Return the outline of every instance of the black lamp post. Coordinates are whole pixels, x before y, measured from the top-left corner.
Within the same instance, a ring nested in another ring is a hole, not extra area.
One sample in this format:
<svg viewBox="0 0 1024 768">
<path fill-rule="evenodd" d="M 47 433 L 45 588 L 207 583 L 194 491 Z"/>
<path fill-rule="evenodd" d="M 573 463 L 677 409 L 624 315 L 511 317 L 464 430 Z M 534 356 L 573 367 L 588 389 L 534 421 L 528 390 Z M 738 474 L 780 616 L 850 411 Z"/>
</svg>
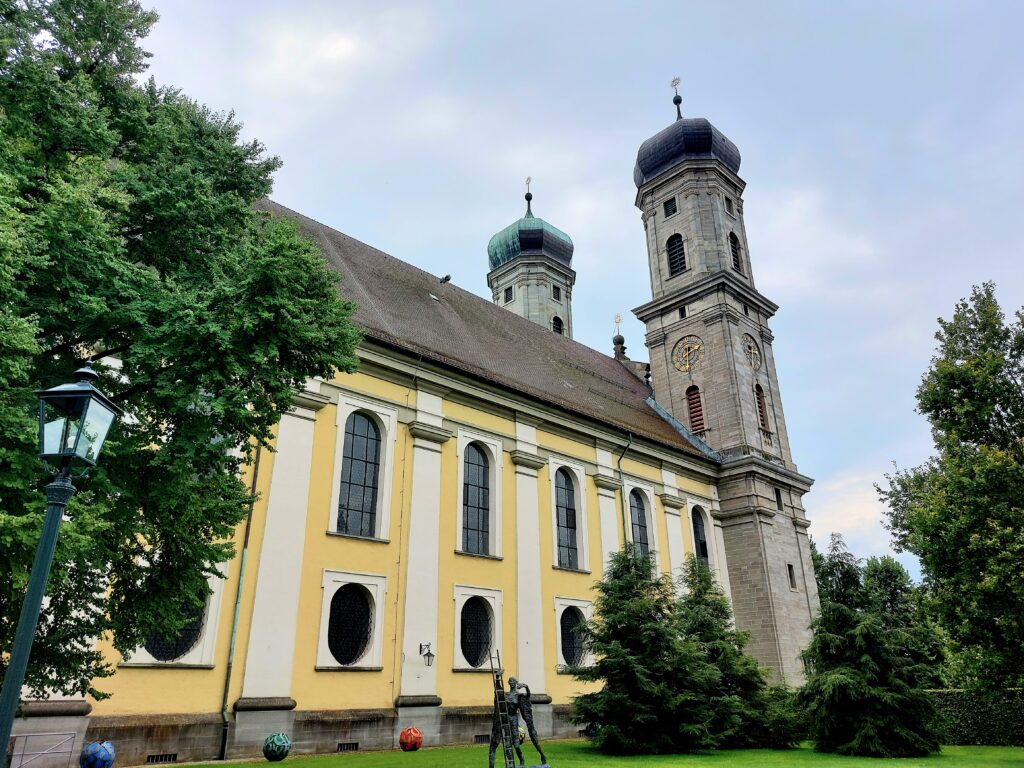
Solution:
<svg viewBox="0 0 1024 768">
<path fill-rule="evenodd" d="M 6 751 L 27 667 L 64 510 L 76 490 L 69 477 L 73 465 L 95 466 L 108 431 L 122 410 L 92 385 L 98 375 L 87 363 L 75 373 L 77 381 L 37 392 L 39 399 L 39 455 L 45 461 L 59 467 L 56 477 L 46 488 L 47 507 L 41 534 L 20 616 L 0 698 L 0 747 L 4 750 L 0 765 L 6 764 Z"/>
</svg>

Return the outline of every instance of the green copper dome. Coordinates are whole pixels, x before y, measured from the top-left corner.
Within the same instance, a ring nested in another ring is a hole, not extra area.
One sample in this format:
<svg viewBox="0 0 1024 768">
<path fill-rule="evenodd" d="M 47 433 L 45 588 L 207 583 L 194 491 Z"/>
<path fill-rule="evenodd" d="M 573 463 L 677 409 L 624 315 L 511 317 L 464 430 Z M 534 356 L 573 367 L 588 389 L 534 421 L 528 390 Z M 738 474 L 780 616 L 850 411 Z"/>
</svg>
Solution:
<svg viewBox="0 0 1024 768">
<path fill-rule="evenodd" d="M 544 255 L 570 266 L 574 247 L 571 239 L 568 235 L 544 220 L 533 215 L 530 205 L 532 194 L 527 192 L 527 211 L 524 217 L 503 229 L 491 238 L 487 246 L 490 268 L 493 270 L 520 256 Z"/>
</svg>

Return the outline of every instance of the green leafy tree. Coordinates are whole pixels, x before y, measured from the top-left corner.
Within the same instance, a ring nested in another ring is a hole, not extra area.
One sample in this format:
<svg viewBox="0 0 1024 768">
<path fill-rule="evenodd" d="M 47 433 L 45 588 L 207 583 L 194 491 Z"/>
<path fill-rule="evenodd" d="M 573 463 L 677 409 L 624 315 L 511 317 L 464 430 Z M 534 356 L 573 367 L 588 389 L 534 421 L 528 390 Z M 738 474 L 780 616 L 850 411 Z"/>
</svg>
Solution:
<svg viewBox="0 0 1024 768">
<path fill-rule="evenodd" d="M 338 298 L 336 280 L 313 244 L 300 237 L 292 225 L 255 212 L 252 204 L 270 192 L 272 174 L 280 164 L 256 141 L 243 142 L 234 115 L 213 113 L 175 90 L 136 82 L 148 56 L 139 44 L 157 18 L 134 0 L 27 0 L 0 4 L 0 326 L 0 558 L 8 573 L 0 586 L 0 675 L 4 668 L 40 528 L 47 475 L 36 458 L 32 390 L 65 382 L 86 355 L 120 362 L 102 367 L 101 387 L 125 409 L 101 460 L 68 508 L 27 679 L 31 689 L 105 695 L 92 682 L 112 672 L 96 649 L 96 638 L 111 636 L 117 650 L 129 654 L 153 634 L 174 636 L 206 600 L 206 580 L 232 552 L 231 537 L 253 499 L 239 477 L 307 378 L 354 370 L 359 333 L 349 322 L 352 307 Z"/>
<path fill-rule="evenodd" d="M 629 549 L 612 555 L 603 579 L 598 583 L 594 618 L 587 627 L 587 646 L 596 659 L 593 666 L 574 671 L 580 680 L 602 682 L 601 690 L 575 698 L 575 720 L 595 727 L 594 743 L 602 751 L 613 754 L 666 753 L 713 748 L 722 740 L 715 730 L 717 711 L 710 698 L 719 685 L 721 675 L 696 640 L 684 636 L 681 630 L 674 586 L 669 576 L 657 575 L 651 558 Z"/>
<path fill-rule="evenodd" d="M 939 320 L 937 353 L 917 392 L 918 410 L 929 419 L 937 453 L 922 466 L 887 475 L 888 488 L 878 490 L 888 509 L 888 520 L 897 547 L 918 555 L 933 596 L 937 619 L 956 650 L 957 666 L 965 677 L 988 687 L 1024 685 L 1024 495 L 1024 310 L 1008 323 L 995 297 L 994 285 L 989 282 L 973 289 L 970 299 L 958 302 L 951 320 Z"/>
<path fill-rule="evenodd" d="M 939 745 L 934 729 L 934 706 L 924 688 L 930 670 L 915 644 L 919 642 L 913 615 L 903 611 L 910 593 L 910 583 L 905 571 L 889 557 L 868 565 L 868 577 L 855 558 L 845 549 L 841 537 L 833 536 L 828 553 L 820 555 L 824 588 L 820 590 L 821 612 L 812 624 L 813 638 L 803 656 L 809 674 L 797 701 L 807 711 L 810 733 L 819 752 L 884 757 L 920 756 L 938 751 Z M 885 615 L 888 608 L 896 608 L 895 614 Z"/>
</svg>

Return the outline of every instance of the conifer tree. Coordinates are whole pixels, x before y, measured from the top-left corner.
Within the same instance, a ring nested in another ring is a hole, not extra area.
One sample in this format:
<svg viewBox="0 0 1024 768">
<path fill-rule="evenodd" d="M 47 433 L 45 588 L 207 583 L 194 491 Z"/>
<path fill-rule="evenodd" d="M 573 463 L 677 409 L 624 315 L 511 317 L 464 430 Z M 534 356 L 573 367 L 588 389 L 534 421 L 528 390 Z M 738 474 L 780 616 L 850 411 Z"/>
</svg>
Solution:
<svg viewBox="0 0 1024 768">
<path fill-rule="evenodd" d="M 613 554 L 602 581 L 598 583 L 594 618 L 587 626 L 587 647 L 596 659 L 592 667 L 575 670 L 578 679 L 603 683 L 601 690 L 575 698 L 575 716 L 578 723 L 596 726 L 594 742 L 600 750 L 611 754 L 666 753 L 713 748 L 721 742 L 714 730 L 718 712 L 710 699 L 720 683 L 721 675 L 696 640 L 685 637 L 681 631 L 674 587 L 670 577 L 656 574 L 652 558 L 629 549 Z"/>
<path fill-rule="evenodd" d="M 883 757 L 921 756 L 938 751 L 939 745 L 933 727 L 934 707 L 923 686 L 926 670 L 912 649 L 916 640 L 908 618 L 884 613 L 893 593 L 876 582 L 865 586 L 863 570 L 843 544 L 841 537 L 833 536 L 828 553 L 821 557 L 821 613 L 812 624 L 813 638 L 803 657 L 810 673 L 797 699 L 808 712 L 811 733 L 817 751 L 840 754 Z M 888 563 L 883 570 L 893 572 Z"/>
</svg>

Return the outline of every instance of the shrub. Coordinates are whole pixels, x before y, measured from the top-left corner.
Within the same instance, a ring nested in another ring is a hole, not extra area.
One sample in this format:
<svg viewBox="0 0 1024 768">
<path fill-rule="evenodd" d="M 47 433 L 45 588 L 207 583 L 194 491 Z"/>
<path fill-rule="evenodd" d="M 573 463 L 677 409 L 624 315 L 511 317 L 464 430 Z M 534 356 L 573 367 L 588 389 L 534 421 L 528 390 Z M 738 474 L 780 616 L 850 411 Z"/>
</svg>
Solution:
<svg viewBox="0 0 1024 768">
<path fill-rule="evenodd" d="M 937 724 L 943 743 L 955 745 L 1024 746 L 1024 690 L 1016 689 L 993 695 L 967 690 L 942 690 L 930 691 L 937 711 Z"/>
</svg>

